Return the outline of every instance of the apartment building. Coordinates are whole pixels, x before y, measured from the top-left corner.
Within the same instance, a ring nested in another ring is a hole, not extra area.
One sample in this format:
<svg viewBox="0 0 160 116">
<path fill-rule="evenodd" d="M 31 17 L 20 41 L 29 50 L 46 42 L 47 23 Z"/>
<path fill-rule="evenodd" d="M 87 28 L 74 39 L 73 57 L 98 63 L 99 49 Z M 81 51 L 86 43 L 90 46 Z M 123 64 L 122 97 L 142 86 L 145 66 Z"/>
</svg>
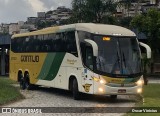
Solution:
<svg viewBox="0 0 160 116">
<path fill-rule="evenodd" d="M 8 33 L 9 29 L 9 24 L 2 24 L 4 23 L 0 24 L 0 33 Z"/>
<path fill-rule="evenodd" d="M 144 0 L 137 2 L 137 0 L 131 0 L 131 1 L 130 5 L 129 3 L 127 7 L 126 3 L 123 1 L 125 0 L 115 0 L 115 1 L 120 3 L 121 4 L 117 6 L 117 11 L 116 15 L 120 17 L 133 17 L 138 14 L 145 13 L 149 10 L 148 9 L 152 8 L 156 8 L 160 9 L 160 1 L 158 0 Z"/>
</svg>

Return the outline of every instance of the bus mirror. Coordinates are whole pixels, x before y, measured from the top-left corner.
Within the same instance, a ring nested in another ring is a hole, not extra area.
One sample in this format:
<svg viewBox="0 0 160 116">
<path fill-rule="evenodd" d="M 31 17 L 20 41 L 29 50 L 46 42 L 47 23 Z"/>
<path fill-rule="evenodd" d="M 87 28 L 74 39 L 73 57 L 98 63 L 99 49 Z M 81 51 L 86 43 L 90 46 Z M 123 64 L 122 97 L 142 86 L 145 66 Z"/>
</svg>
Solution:
<svg viewBox="0 0 160 116">
<path fill-rule="evenodd" d="M 88 39 L 83 40 L 87 43 L 91 44 L 91 45 L 93 49 L 93 56 L 96 56 L 97 58 L 98 54 L 98 47 L 96 43 L 92 40 Z"/>
<path fill-rule="evenodd" d="M 139 42 L 140 45 L 146 49 L 147 54 L 147 58 L 150 59 L 151 57 L 151 49 L 148 45 L 141 42 Z"/>
</svg>

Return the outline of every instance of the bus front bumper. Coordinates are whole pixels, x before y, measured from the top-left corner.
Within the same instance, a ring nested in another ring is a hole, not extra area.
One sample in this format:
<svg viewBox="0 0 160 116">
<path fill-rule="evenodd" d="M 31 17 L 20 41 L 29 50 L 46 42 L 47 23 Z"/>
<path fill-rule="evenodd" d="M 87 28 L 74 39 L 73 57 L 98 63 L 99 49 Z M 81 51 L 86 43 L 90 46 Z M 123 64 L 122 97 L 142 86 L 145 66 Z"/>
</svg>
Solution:
<svg viewBox="0 0 160 116">
<path fill-rule="evenodd" d="M 138 86 L 128 87 L 113 87 L 105 85 L 99 85 L 98 87 L 94 87 L 94 94 L 99 95 L 122 95 L 137 94 L 141 94 L 142 92 L 142 86 Z"/>
</svg>

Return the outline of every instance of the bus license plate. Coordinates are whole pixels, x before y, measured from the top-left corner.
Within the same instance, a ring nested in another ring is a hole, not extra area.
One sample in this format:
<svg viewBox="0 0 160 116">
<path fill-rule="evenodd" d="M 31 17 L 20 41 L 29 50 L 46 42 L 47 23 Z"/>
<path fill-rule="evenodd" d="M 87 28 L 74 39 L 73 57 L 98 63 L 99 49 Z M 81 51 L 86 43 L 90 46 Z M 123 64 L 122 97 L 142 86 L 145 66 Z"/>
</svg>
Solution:
<svg viewBox="0 0 160 116">
<path fill-rule="evenodd" d="M 126 89 L 120 89 L 119 88 L 118 93 L 126 93 Z"/>
</svg>

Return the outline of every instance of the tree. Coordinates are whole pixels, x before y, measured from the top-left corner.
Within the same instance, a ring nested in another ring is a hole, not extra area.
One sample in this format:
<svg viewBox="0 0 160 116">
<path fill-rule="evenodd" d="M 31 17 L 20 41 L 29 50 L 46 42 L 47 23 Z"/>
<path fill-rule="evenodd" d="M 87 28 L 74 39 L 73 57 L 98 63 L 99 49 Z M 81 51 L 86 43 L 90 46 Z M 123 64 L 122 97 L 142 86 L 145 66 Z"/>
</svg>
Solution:
<svg viewBox="0 0 160 116">
<path fill-rule="evenodd" d="M 130 23 L 132 19 L 132 17 L 121 17 L 123 18 L 119 18 L 119 25 L 127 28 L 130 28 Z"/>
<path fill-rule="evenodd" d="M 46 22 L 44 21 L 38 21 L 36 25 L 37 27 L 37 29 L 41 29 L 46 27 Z"/>
<path fill-rule="evenodd" d="M 106 19 L 106 17 L 109 17 L 113 15 L 113 12 L 117 11 L 116 10 L 116 2 L 115 4 L 114 0 L 73 0 L 72 3 L 73 16 L 71 18 L 72 21 L 77 22 L 88 22 L 103 23 L 104 19 Z"/>
<path fill-rule="evenodd" d="M 153 59 L 152 57 L 153 61 L 155 56 L 156 57 L 157 54 L 160 54 L 160 11 L 159 11 L 156 9 L 150 9 L 146 14 L 136 15 L 138 16 L 134 17 L 130 24 L 132 28 L 134 28 L 138 29 L 139 32 L 142 32 L 147 36 L 148 44 L 151 46 L 152 52 Z M 143 58 L 144 72 L 144 81 L 147 82 L 146 75 L 145 77 L 146 73 L 146 66 L 151 62 L 149 61 L 145 58 L 144 60 Z"/>
<path fill-rule="evenodd" d="M 147 36 L 148 40 L 148 44 L 151 46 L 153 53 L 158 53 L 156 52 L 160 53 L 160 45 L 159 47 L 160 43 L 160 11 L 159 11 L 156 9 L 150 9 L 146 14 L 136 15 L 138 16 L 134 17 L 130 24 L 132 28 L 137 28 L 139 32 L 142 32 Z"/>
</svg>

